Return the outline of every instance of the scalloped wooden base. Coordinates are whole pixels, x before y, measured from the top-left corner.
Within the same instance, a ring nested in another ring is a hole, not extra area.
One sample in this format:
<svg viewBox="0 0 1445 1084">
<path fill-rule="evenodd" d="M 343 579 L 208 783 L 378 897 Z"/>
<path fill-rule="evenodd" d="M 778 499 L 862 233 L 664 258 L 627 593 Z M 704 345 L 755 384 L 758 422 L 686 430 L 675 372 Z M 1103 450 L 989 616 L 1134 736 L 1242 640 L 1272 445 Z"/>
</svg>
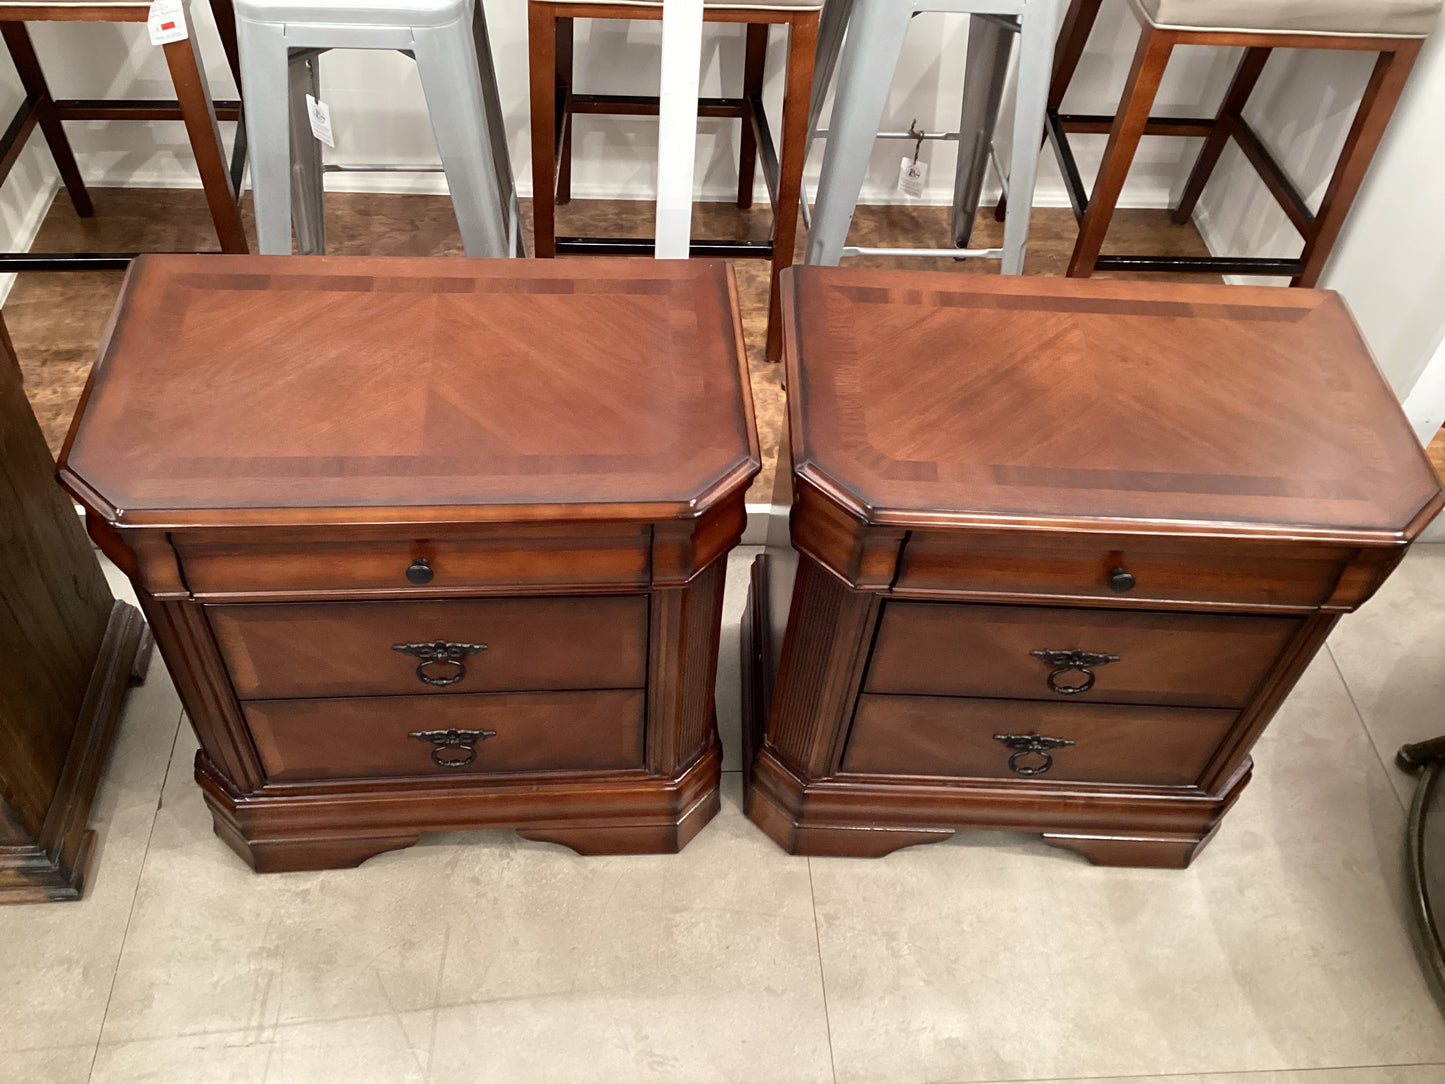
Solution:
<svg viewBox="0 0 1445 1084">
<path fill-rule="evenodd" d="M 401 788 L 362 781 L 344 785 L 278 787 L 249 796 L 235 795 L 202 752 L 196 755 L 196 776 L 212 814 L 216 834 L 259 873 L 355 867 L 375 855 L 411 846 L 426 832 L 511 827 L 526 839 L 562 844 L 583 855 L 677 853 L 718 813 L 721 751 L 715 740 L 683 773 L 671 780 L 636 775 L 611 779 L 560 780 L 554 775 L 540 788 L 536 781 L 487 779 Z"/>
</svg>

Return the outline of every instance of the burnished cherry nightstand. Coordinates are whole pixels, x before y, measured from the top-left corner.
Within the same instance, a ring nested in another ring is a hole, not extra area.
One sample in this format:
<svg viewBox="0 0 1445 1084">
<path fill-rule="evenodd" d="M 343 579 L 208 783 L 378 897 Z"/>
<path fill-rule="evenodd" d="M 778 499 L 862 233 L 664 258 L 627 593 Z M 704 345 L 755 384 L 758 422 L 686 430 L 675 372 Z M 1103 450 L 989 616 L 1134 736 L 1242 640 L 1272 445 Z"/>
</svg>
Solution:
<svg viewBox="0 0 1445 1084">
<path fill-rule="evenodd" d="M 743 494 L 760 463 L 731 274 L 723 264 L 593 260 L 560 263 L 319 257 L 144 257 L 134 264 L 62 462 L 62 480 L 86 507 L 92 536 L 132 578 L 201 743 L 195 767 L 219 835 L 260 871 L 349 866 L 443 828 L 508 827 L 588 853 L 676 851 L 716 812 L 720 762 L 713 698 L 725 558 L 744 528 Z"/>
<path fill-rule="evenodd" d="M 1250 777 L 1249 750 L 1340 616 L 1368 599 L 1442 504 L 1435 476 L 1339 297 L 1328 292 L 805 268 L 795 269 L 785 298 L 791 471 L 784 453 L 769 555 L 756 565 L 744 633 L 745 727 L 752 743 L 748 814 L 785 849 L 808 854 L 877 855 L 973 827 L 1031 831 L 1103 864 L 1187 866 Z"/>
</svg>

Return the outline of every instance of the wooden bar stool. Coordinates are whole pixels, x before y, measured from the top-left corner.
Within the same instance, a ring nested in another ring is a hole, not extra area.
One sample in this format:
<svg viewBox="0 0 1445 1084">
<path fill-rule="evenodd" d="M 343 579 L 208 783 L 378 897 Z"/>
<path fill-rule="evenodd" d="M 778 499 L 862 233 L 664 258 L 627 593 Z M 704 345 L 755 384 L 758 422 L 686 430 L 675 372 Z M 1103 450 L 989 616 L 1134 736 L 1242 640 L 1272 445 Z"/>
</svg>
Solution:
<svg viewBox="0 0 1445 1084">
<path fill-rule="evenodd" d="M 32 131 L 38 124 L 55 160 L 68 195 L 81 218 L 95 213 L 61 123 L 67 120 L 179 120 L 185 123 L 222 252 L 248 252 L 237 196 L 245 152 L 244 138 L 240 133 L 229 169 L 216 121 L 240 119 L 240 101 L 213 102 L 202 63 L 194 46 L 194 32 L 188 4 L 183 9 L 190 33 L 185 39 L 162 45 L 176 93 L 176 101 L 52 99 L 25 24 L 29 22 L 62 21 L 146 23 L 149 5 L 145 0 L 50 0 L 41 4 L 0 0 L 0 30 L 27 95 L 0 139 L 0 184 L 8 175 Z M 0 271 L 124 269 L 133 253 L 0 253 Z M 231 0 L 212 0 L 212 8 L 232 72 L 240 86 L 238 57 Z"/>
<path fill-rule="evenodd" d="M 1102 0 L 1073 0 L 1061 30 L 1045 120 L 1081 226 L 1067 274 L 1087 278 L 1093 270 L 1182 271 L 1289 276 L 1293 286 L 1314 287 L 1385 129 L 1424 38 L 1434 28 L 1441 6 L 1439 0 L 1381 0 L 1354 4 L 1337 0 L 1272 0 L 1267 5 L 1246 0 L 1130 0 L 1143 29 L 1122 99 L 1114 117 L 1061 114 L 1059 109 L 1095 21 Z M 1193 258 L 1099 254 L 1109 223 L 1140 138 L 1145 135 L 1203 136 L 1205 141 L 1173 216 L 1179 224 L 1188 220 L 1228 140 L 1233 138 L 1305 241 L 1301 254 L 1294 259 L 1213 257 Z M 1314 212 L 1242 116 L 1244 107 L 1272 51 L 1277 48 L 1371 51 L 1379 54 L 1319 208 Z M 1154 118 L 1148 115 L 1172 50 L 1179 45 L 1237 46 L 1246 50 L 1217 115 L 1202 119 Z M 1086 194 L 1068 140 L 1069 132 L 1110 135 L 1092 193 Z"/>
<path fill-rule="evenodd" d="M 689 248 L 691 256 L 767 258 L 772 262 L 766 354 L 769 361 L 781 356 L 781 326 L 779 322 L 779 273 L 793 262 L 821 0 L 738 0 L 730 4 L 706 4 L 703 21 L 747 24 L 742 93 L 737 97 L 699 99 L 699 116 L 735 118 L 742 120 L 737 207 L 751 207 L 755 165 L 760 157 L 775 217 L 769 240 L 693 240 Z M 575 114 L 610 115 L 658 115 L 658 96 L 578 94 L 572 88 L 573 19 L 662 19 L 661 0 L 616 3 L 605 0 L 528 0 L 534 205 L 535 255 L 544 258 L 562 254 L 654 255 L 654 238 L 556 237 L 555 206 L 570 199 L 572 118 Z M 789 34 L 780 148 L 775 143 L 761 102 L 767 37 L 771 24 L 786 24 Z"/>
</svg>

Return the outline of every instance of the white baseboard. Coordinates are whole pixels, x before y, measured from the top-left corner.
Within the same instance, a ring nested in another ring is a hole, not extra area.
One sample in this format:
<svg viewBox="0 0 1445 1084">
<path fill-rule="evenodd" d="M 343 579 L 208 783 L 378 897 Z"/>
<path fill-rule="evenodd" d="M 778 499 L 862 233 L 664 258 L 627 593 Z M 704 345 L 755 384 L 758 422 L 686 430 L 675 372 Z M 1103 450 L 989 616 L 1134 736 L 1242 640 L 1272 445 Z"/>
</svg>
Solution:
<svg viewBox="0 0 1445 1084">
<path fill-rule="evenodd" d="M 60 188 L 60 181 L 57 174 L 40 188 L 20 211 L 19 219 L 3 243 L 7 251 L 18 252 L 29 252 L 52 203 Z M 16 273 L 0 274 L 0 306 L 6 301 L 16 279 Z"/>
</svg>

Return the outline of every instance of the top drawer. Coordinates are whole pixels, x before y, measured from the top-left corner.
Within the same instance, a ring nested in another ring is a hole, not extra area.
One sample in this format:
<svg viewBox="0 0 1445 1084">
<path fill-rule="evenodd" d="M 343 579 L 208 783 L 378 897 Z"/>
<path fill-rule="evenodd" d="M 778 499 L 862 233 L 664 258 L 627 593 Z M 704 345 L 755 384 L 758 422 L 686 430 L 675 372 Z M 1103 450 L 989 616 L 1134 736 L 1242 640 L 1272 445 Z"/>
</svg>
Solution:
<svg viewBox="0 0 1445 1084">
<path fill-rule="evenodd" d="M 644 586 L 649 582 L 651 533 L 647 525 L 594 528 L 536 525 L 441 539 L 409 538 L 326 540 L 261 538 L 254 542 L 218 531 L 181 533 L 173 538 L 190 592 L 201 597 L 260 597 L 298 595 L 446 595 L 491 588 L 547 590 L 597 586 Z"/>
<path fill-rule="evenodd" d="M 1109 599 L 1121 602 L 1229 604 L 1261 606 L 1313 607 L 1328 601 L 1346 564 L 1356 556 L 1355 549 L 1268 542 L 1190 541 L 1101 535 L 1096 543 L 1071 536 L 1020 535 L 997 532 L 915 532 L 908 537 L 900 561 L 895 590 L 995 596 L 1038 596 L 1081 599 Z"/>
</svg>

